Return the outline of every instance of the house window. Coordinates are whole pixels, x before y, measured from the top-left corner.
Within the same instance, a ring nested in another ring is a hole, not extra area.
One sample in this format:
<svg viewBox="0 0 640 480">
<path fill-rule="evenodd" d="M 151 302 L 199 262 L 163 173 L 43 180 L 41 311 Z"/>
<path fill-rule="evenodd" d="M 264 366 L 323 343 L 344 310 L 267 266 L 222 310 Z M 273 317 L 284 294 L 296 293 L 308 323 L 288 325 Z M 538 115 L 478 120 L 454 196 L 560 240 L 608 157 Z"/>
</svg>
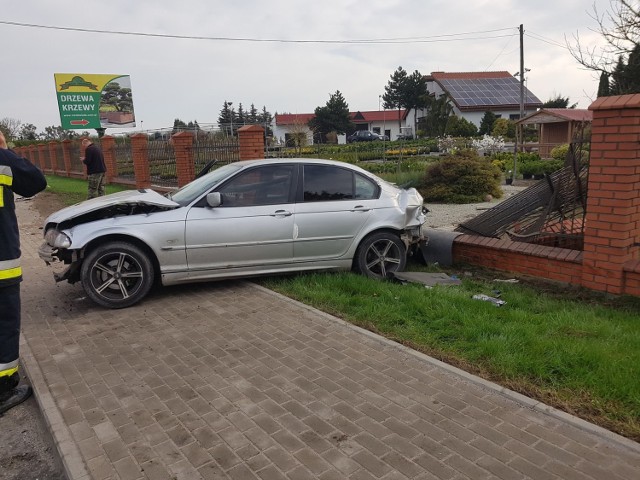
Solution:
<svg viewBox="0 0 640 480">
<path fill-rule="evenodd" d="M 509 120 L 515 121 L 520 119 L 520 114 L 510 114 L 509 116 Z"/>
<path fill-rule="evenodd" d="M 372 130 L 374 133 L 378 134 L 382 133 L 379 131 L 381 130 L 380 127 L 373 127 Z"/>
</svg>

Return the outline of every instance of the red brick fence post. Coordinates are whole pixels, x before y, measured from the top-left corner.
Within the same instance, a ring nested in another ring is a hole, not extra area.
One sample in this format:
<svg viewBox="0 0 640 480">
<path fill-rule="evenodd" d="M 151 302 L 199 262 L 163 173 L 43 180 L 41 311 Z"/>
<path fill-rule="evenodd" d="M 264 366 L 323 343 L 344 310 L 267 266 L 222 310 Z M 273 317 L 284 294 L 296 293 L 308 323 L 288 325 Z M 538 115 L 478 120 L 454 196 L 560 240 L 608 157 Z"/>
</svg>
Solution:
<svg viewBox="0 0 640 480">
<path fill-rule="evenodd" d="M 262 127 L 255 125 L 247 125 L 249 126 L 244 126 L 238 129 L 239 144 L 240 146 L 239 156 L 240 160 L 260 159 L 264 157 L 264 130 Z"/>
<path fill-rule="evenodd" d="M 589 108 L 593 111 L 593 116 L 587 209 L 584 244 L 582 284 L 586 287 L 614 294 L 631 293 L 628 283 L 636 282 L 640 272 L 640 94 L 598 98 Z"/>
<path fill-rule="evenodd" d="M 190 132 L 183 131 L 185 132 L 179 132 L 172 136 L 172 140 L 176 162 L 176 173 L 178 186 L 181 187 L 193 180 L 195 177 L 195 164 L 193 152 L 193 134 Z"/>
<path fill-rule="evenodd" d="M 150 169 L 148 158 L 148 135 L 141 133 L 139 133 L 131 136 L 131 144 L 134 167 L 135 180 L 136 184 L 136 188 L 151 188 Z"/>
</svg>

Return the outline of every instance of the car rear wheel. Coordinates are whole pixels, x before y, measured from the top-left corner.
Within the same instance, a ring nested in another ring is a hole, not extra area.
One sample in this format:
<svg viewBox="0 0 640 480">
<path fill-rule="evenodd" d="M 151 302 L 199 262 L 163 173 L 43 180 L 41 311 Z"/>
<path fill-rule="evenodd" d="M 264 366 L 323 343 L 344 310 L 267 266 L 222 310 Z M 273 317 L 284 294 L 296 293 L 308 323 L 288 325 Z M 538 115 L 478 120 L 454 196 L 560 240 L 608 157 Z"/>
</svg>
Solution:
<svg viewBox="0 0 640 480">
<path fill-rule="evenodd" d="M 96 303 L 102 306 L 114 309 L 128 307 L 138 302 L 147 295 L 154 281 L 154 269 L 151 261 L 143 250 L 132 244 L 124 242 L 112 242 L 100 246 L 90 252 L 84 259 L 81 269 L 81 279 L 83 287 L 88 297 Z"/>
<path fill-rule="evenodd" d="M 406 264 L 406 248 L 404 244 L 397 235 L 386 232 L 380 232 L 365 238 L 360 245 L 356 253 L 356 270 L 360 273 L 372 278 L 386 278 L 390 273 L 403 271 Z"/>
</svg>

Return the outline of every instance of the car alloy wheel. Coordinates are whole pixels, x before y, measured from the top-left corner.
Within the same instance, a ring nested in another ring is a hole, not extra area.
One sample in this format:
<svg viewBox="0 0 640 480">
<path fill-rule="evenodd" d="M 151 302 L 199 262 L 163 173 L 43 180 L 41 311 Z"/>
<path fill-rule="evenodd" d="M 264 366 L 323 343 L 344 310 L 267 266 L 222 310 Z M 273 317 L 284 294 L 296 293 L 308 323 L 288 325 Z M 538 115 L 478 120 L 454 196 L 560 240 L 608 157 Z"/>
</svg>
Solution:
<svg viewBox="0 0 640 480">
<path fill-rule="evenodd" d="M 81 269 L 81 278 L 83 287 L 87 295 L 95 302 L 107 308 L 122 308 L 130 306 L 138 302 L 147 295 L 153 283 L 154 275 L 153 265 L 145 252 L 133 244 L 122 242 L 112 242 L 100 246 L 90 252 L 84 260 Z"/>
<path fill-rule="evenodd" d="M 380 232 L 365 238 L 359 247 L 356 256 L 356 267 L 359 272 L 371 278 L 386 278 L 390 273 L 403 271 L 406 264 L 406 249 L 404 244 L 397 235 L 386 232 Z"/>
</svg>

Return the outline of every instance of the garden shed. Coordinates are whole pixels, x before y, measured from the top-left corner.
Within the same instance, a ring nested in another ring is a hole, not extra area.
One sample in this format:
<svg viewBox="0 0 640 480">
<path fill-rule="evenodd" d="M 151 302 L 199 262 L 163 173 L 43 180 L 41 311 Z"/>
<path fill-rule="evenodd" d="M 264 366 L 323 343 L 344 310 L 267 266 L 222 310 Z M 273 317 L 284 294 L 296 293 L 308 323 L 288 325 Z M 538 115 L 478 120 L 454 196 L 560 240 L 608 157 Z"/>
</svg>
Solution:
<svg viewBox="0 0 640 480">
<path fill-rule="evenodd" d="M 537 125 L 538 131 L 538 141 L 537 148 L 538 152 L 542 158 L 548 158 L 552 149 L 559 145 L 571 143 L 577 132 L 582 131 L 587 124 L 591 124 L 593 117 L 592 110 L 580 109 L 543 108 L 515 122 L 520 127 L 527 125 Z M 529 150 L 537 147 L 534 145 L 527 144 L 525 149 Z"/>
</svg>

